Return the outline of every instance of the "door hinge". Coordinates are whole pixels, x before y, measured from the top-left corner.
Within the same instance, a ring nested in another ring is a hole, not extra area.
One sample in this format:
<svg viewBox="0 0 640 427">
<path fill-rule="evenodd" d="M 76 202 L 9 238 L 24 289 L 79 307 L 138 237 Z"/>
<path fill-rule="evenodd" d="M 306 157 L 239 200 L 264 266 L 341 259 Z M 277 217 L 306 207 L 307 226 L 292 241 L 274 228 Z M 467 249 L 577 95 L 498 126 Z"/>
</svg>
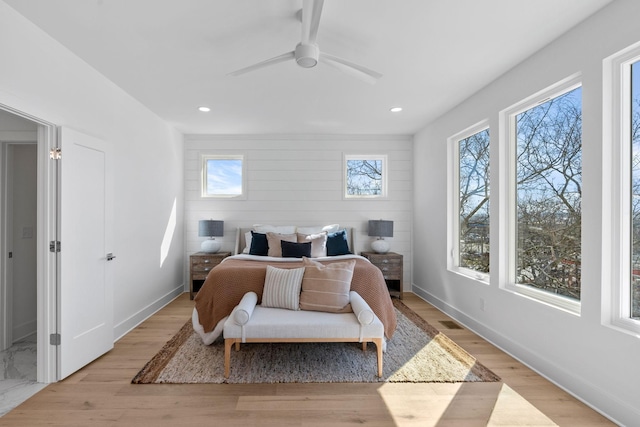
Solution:
<svg viewBox="0 0 640 427">
<path fill-rule="evenodd" d="M 49 245 L 50 252 L 60 252 L 61 250 L 61 245 L 60 241 L 50 241 L 50 247 Z"/>
<path fill-rule="evenodd" d="M 52 345 L 57 346 L 61 344 L 61 335 L 58 333 L 54 333 L 50 334 L 50 345 Z"/>
<path fill-rule="evenodd" d="M 50 150 L 50 159 L 55 160 L 60 160 L 61 158 L 61 148 L 54 148 Z"/>
</svg>

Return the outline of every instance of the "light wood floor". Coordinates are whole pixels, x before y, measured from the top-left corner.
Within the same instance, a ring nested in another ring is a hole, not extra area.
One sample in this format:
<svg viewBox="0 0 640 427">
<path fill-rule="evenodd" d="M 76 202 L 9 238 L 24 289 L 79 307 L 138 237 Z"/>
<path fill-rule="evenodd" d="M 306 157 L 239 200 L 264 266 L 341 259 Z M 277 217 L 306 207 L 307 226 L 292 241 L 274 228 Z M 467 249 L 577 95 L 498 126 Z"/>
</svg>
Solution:
<svg viewBox="0 0 640 427">
<path fill-rule="evenodd" d="M 405 294 L 404 302 L 431 324 L 445 333 L 503 379 L 497 383 L 432 384 L 267 384 L 245 385 L 133 385 L 129 382 L 138 371 L 190 317 L 193 304 L 185 293 L 116 343 L 112 351 L 63 381 L 51 385 L 0 419 L 0 425 L 33 426 L 43 425 L 86 426 L 115 425 L 161 425 L 184 426 L 192 425 L 249 426 L 259 425 L 288 426 L 336 426 L 362 424 L 374 426 L 516 426 L 525 425 L 594 426 L 613 425 L 600 415 L 466 329 L 448 329 L 439 321 L 451 319 L 413 294 Z"/>
</svg>

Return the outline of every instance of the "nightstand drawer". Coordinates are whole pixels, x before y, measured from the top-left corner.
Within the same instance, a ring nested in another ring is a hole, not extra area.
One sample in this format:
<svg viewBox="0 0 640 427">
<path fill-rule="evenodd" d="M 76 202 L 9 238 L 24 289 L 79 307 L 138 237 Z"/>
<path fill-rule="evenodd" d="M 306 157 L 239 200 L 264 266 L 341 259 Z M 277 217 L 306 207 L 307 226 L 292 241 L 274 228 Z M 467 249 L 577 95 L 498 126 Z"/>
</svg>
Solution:
<svg viewBox="0 0 640 427">
<path fill-rule="evenodd" d="M 204 271 L 202 272 L 192 272 L 191 274 L 192 280 L 204 280 L 207 278 L 209 271 Z"/>
<path fill-rule="evenodd" d="M 385 279 L 386 280 L 400 280 L 401 276 L 401 272 L 400 268 L 388 269 L 385 267 L 380 268 L 381 267 L 379 267 Z"/>
<path fill-rule="evenodd" d="M 395 256 L 389 256 L 386 254 L 379 255 L 375 255 L 371 256 L 371 255 L 367 257 L 372 263 L 379 267 L 386 266 L 398 266 L 402 265 L 402 258 Z"/>
<path fill-rule="evenodd" d="M 216 263 L 208 262 L 210 263 L 205 262 L 199 263 L 201 262 L 195 263 L 196 262 L 192 263 L 191 268 L 193 274 L 202 273 L 207 273 L 217 265 L 221 262 L 214 262 Z"/>
</svg>

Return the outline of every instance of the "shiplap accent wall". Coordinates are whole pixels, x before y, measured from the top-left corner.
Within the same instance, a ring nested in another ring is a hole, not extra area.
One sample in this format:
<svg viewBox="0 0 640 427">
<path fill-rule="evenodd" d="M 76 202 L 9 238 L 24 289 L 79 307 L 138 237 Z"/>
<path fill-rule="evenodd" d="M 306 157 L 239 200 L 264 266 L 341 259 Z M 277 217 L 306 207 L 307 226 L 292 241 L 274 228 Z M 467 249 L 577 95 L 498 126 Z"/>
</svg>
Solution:
<svg viewBox="0 0 640 427">
<path fill-rule="evenodd" d="M 382 136 L 355 135 L 255 136 L 185 135 L 185 256 L 198 251 L 203 238 L 197 236 L 198 221 L 202 219 L 225 220 L 225 235 L 221 238 L 222 250 L 234 252 L 237 227 L 249 227 L 254 224 L 293 225 L 306 226 L 335 223 L 356 229 L 354 253 L 369 249 L 372 238 L 367 235 L 367 224 L 370 219 L 394 220 L 394 237 L 389 239 L 391 250 L 404 255 L 404 290 L 411 290 L 411 249 L 413 194 L 413 136 Z M 347 200 L 343 199 L 343 154 L 379 154 L 388 156 L 388 195 L 387 199 Z M 201 158 L 202 154 L 244 154 L 247 198 L 242 200 L 201 198 Z"/>
</svg>

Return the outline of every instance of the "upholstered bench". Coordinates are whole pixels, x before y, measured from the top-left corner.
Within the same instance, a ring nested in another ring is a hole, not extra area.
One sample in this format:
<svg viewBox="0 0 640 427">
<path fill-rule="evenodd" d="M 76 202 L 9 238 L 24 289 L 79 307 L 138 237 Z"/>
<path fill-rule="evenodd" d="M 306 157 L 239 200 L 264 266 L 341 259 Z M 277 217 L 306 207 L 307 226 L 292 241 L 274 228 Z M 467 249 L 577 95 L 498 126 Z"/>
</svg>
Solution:
<svg viewBox="0 0 640 427">
<path fill-rule="evenodd" d="M 377 376 L 382 377 L 383 361 L 382 357 L 383 351 L 384 328 L 382 323 L 362 297 L 354 291 L 350 291 L 349 296 L 353 312 L 345 313 L 335 313 L 265 307 L 257 305 L 257 295 L 253 292 L 246 293 L 225 322 L 223 332 L 225 343 L 225 378 L 229 378 L 231 348 L 235 343 L 237 351 L 240 347 L 240 343 L 309 342 L 361 342 L 365 351 L 368 342 L 375 343 L 377 350 Z"/>
</svg>

